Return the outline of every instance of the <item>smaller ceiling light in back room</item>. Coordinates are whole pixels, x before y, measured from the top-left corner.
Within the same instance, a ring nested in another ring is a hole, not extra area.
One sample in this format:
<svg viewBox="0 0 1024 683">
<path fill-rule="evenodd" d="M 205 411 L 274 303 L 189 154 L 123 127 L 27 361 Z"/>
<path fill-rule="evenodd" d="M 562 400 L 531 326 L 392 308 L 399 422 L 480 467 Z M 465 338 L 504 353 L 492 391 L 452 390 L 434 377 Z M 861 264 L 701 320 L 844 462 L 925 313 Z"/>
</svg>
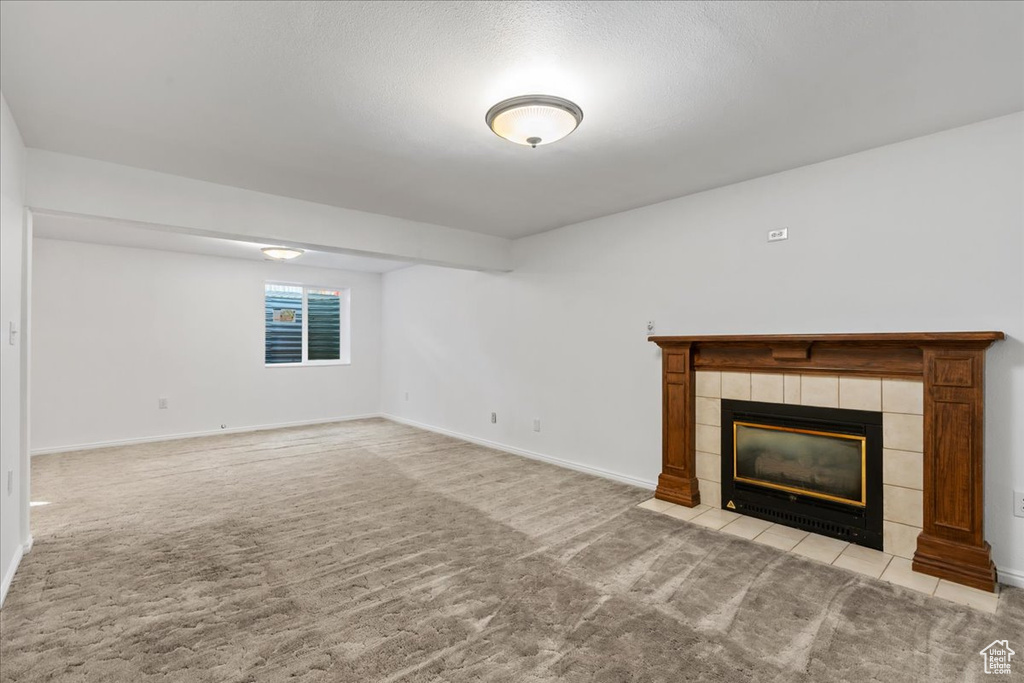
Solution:
<svg viewBox="0 0 1024 683">
<path fill-rule="evenodd" d="M 485 120 L 492 131 L 500 137 L 520 145 L 528 145 L 534 148 L 560 140 L 574 131 L 583 119 L 583 113 L 580 107 L 571 101 L 562 98 L 544 95 L 526 95 L 508 99 L 496 104 L 486 113 Z"/>
<path fill-rule="evenodd" d="M 269 258 L 276 260 L 290 260 L 302 255 L 305 250 L 285 247 L 265 247 L 260 250 Z"/>
</svg>

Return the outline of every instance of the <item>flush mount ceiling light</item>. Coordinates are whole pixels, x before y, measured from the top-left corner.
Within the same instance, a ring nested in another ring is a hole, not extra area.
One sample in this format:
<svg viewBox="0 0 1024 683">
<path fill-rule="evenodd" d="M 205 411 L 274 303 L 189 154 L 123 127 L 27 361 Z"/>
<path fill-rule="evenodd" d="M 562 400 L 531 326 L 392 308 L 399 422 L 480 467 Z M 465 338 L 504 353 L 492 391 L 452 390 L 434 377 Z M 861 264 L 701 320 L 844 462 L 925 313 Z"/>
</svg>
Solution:
<svg viewBox="0 0 1024 683">
<path fill-rule="evenodd" d="M 260 250 L 268 257 L 275 260 L 290 260 L 302 255 L 305 250 L 300 249 L 281 247 L 265 247 Z"/>
<path fill-rule="evenodd" d="M 580 107 L 571 101 L 558 97 L 543 95 L 526 95 L 508 99 L 494 105 L 487 113 L 485 118 L 488 126 L 499 136 L 514 143 L 534 147 L 552 143 L 565 137 L 575 130 L 583 119 L 583 113 Z"/>
</svg>

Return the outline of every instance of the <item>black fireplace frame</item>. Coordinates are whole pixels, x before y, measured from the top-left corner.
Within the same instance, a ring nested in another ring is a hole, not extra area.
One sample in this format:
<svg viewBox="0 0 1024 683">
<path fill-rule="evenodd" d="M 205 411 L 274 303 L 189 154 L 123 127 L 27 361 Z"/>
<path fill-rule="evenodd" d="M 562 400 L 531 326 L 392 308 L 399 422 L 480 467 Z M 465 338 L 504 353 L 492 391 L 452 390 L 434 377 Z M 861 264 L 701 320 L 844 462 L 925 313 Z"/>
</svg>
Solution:
<svg viewBox="0 0 1024 683">
<path fill-rule="evenodd" d="M 883 550 L 882 416 L 879 412 L 723 399 L 721 403 L 721 498 L 723 507 L 747 515 L 831 537 L 879 550 Z M 866 503 L 863 507 L 770 488 L 734 480 L 733 421 L 824 431 L 865 437 L 865 481 Z"/>
</svg>

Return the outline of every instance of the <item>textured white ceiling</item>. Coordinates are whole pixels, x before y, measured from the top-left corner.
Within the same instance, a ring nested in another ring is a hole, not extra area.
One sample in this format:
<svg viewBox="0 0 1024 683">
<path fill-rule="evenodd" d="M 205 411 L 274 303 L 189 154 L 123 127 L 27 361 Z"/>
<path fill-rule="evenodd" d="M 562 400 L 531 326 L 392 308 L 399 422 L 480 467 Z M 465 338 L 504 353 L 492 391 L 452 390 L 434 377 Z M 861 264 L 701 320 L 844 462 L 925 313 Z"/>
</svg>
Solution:
<svg viewBox="0 0 1024 683">
<path fill-rule="evenodd" d="M 1024 109 L 1024 4 L 1017 2 L 711 2 L 666 3 L 512 2 L 287 3 L 265 2 L 4 2 L 0 6 L 0 84 L 28 145 L 308 200 L 510 237 L 518 236 Z M 539 91 L 574 99 L 586 113 L 580 129 L 558 144 L 531 150 L 496 138 L 483 124 L 484 112 L 500 98 Z"/>
<path fill-rule="evenodd" d="M 39 238 L 121 246 L 261 261 L 268 260 L 259 250 L 263 247 L 276 245 L 265 243 L 256 243 L 180 233 L 109 220 L 78 216 L 37 213 L 33 216 L 33 235 Z M 307 250 L 302 256 L 282 264 L 365 272 L 387 272 L 411 265 L 403 262 L 321 251 Z"/>
</svg>

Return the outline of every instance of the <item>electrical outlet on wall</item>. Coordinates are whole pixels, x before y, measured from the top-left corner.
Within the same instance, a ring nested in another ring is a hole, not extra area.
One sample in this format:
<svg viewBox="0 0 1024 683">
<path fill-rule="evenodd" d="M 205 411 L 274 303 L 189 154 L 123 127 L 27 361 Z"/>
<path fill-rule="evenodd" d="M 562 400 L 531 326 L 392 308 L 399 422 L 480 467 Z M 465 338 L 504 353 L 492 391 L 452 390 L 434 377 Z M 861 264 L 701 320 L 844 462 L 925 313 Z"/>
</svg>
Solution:
<svg viewBox="0 0 1024 683">
<path fill-rule="evenodd" d="M 165 397 L 159 397 L 158 400 L 158 409 L 168 409 L 168 399 Z"/>
<path fill-rule="evenodd" d="M 497 420 L 497 416 L 496 412 L 491 412 L 491 415 L 490 420 L 492 424 L 496 424 Z"/>
<path fill-rule="evenodd" d="M 536 432 L 540 432 L 541 430 L 541 422 L 540 418 L 534 418 L 533 423 L 533 431 Z"/>
<path fill-rule="evenodd" d="M 649 336 L 654 334 L 655 330 L 655 320 L 649 320 L 646 324 L 645 332 L 645 336 Z"/>
<path fill-rule="evenodd" d="M 1017 517 L 1024 517 L 1024 490 L 1018 490 L 1014 492 L 1014 515 Z"/>
</svg>

